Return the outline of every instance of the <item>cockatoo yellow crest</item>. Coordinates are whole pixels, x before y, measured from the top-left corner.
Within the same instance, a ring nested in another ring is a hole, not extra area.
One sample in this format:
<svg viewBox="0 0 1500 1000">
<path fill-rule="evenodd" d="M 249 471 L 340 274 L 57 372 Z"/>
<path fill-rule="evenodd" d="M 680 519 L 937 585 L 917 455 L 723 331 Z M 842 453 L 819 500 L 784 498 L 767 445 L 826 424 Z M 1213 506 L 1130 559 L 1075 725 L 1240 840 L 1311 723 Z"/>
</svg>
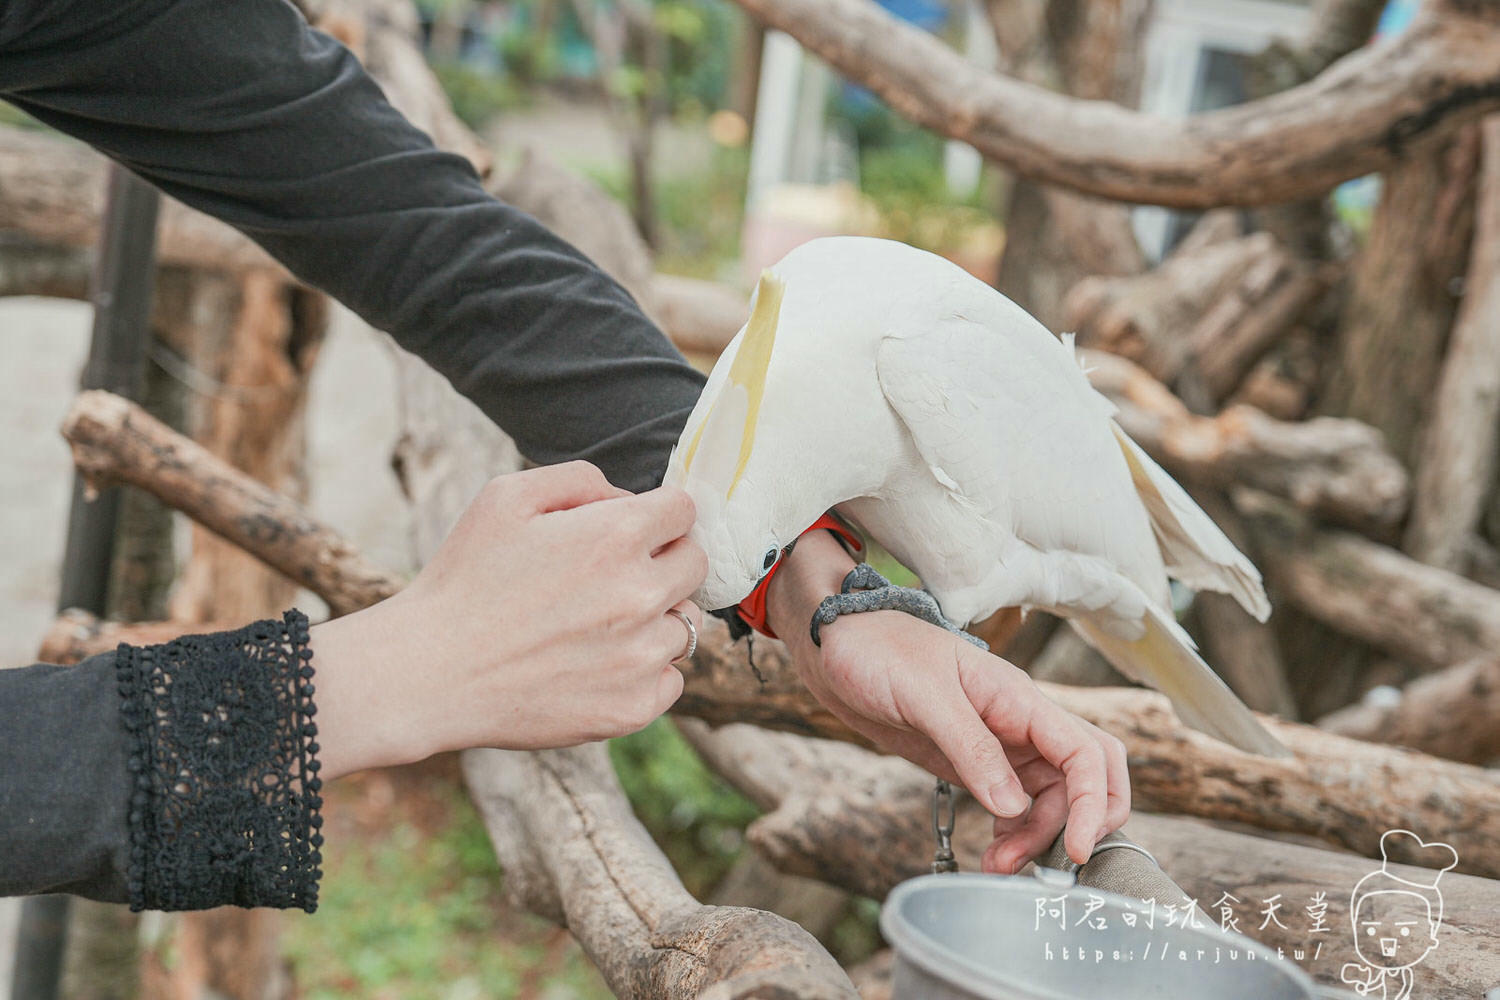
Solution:
<svg viewBox="0 0 1500 1000">
<path fill-rule="evenodd" d="M 682 467 L 683 473 L 688 474 L 706 429 L 712 425 L 723 440 L 715 441 L 715 447 L 721 447 L 739 433 L 738 461 L 726 492 L 726 500 L 731 496 L 748 462 L 754 443 L 755 431 L 763 394 L 766 374 L 775 340 L 785 285 L 768 271 L 763 273 L 757 288 L 754 308 L 728 370 L 728 383 L 731 388 L 743 390 L 743 415 L 737 403 L 741 401 L 739 393 L 730 393 L 732 401 L 710 411 L 708 418 L 698 425 L 687 448 Z"/>
</svg>

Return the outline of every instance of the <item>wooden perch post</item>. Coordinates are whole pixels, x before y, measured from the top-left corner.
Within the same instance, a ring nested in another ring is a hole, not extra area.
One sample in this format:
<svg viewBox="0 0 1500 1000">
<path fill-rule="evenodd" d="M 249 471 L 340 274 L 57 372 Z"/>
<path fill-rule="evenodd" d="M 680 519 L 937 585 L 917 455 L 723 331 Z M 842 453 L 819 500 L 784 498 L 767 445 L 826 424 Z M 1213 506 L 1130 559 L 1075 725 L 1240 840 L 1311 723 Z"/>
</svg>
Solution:
<svg viewBox="0 0 1500 1000">
<path fill-rule="evenodd" d="M 1393 703 L 1363 702 L 1346 707 L 1319 720 L 1318 725 L 1328 731 L 1368 741 L 1397 744 L 1440 757 L 1484 765 L 1500 759 L 1500 659 L 1490 655 L 1422 677 L 1407 686 Z"/>
<path fill-rule="evenodd" d="M 463 756 L 465 778 L 497 850 L 509 895 L 521 905 L 570 928 L 617 996 L 642 998 L 695 997 L 717 1000 L 778 996 L 854 1000 L 856 994 L 846 975 L 810 934 L 792 922 L 761 910 L 701 905 L 687 893 L 670 864 L 636 818 L 620 789 L 602 743 L 568 749 L 527 753 L 498 750 L 469 750 Z"/>
<path fill-rule="evenodd" d="M 717 730 L 687 720 L 678 726 L 709 764 L 767 812 L 748 828 L 749 841 L 777 866 L 791 873 L 808 873 L 857 893 L 881 898 L 899 881 L 925 871 L 932 852 L 930 776 L 909 762 L 826 741 L 806 740 L 739 724 Z M 1230 905 L 1242 932 L 1291 958 L 1300 950 L 1306 953 L 1299 964 L 1324 983 L 1337 983 L 1342 962 L 1354 960 L 1347 909 L 1353 885 L 1378 863 L 1343 853 L 1236 833 L 1192 820 L 1136 812 L 1124 832 L 1151 852 L 1199 908 L 1206 923 L 1220 924 L 1221 906 Z M 1493 948 L 1493 914 L 1500 911 L 1500 882 L 1450 873 L 1442 881 L 1445 905 L 1442 947 L 1423 963 L 1420 984 L 1434 996 L 1474 996 L 1500 980 L 1500 954 Z M 966 795 L 959 800 L 954 845 L 961 869 L 977 871 L 981 854 L 990 841 L 991 819 Z M 1309 933 L 1308 907 L 1322 893 L 1328 931 Z M 1261 926 L 1264 903 L 1280 895 L 1280 920 Z M 1439 820 L 1414 828 L 1434 840 L 1446 832 Z"/>
<path fill-rule="evenodd" d="M 1467 544 L 1479 524 L 1487 494 L 1493 489 L 1497 432 L 1500 427 L 1500 259 L 1500 115 L 1493 115 L 1482 124 L 1481 164 L 1474 228 L 1464 293 L 1440 375 L 1417 467 L 1417 481 L 1411 517 L 1406 529 L 1404 549 L 1418 560 L 1459 573 L 1468 569 Z"/>
<path fill-rule="evenodd" d="M 1263 99 L 1177 121 L 1129 110 L 1117 104 L 1071 98 L 982 70 L 936 38 L 883 12 L 872 0 L 737 0 L 740 6 L 772 28 L 786 32 L 849 79 L 866 86 L 912 122 L 970 144 L 990 158 L 1029 179 L 1121 201 L 1203 209 L 1232 205 L 1261 205 L 1323 195 L 1337 183 L 1399 163 L 1411 145 L 1437 137 L 1500 106 L 1500 14 L 1492 4 L 1439 0 L 1424 6 L 1416 21 L 1397 38 L 1353 52 L 1307 83 Z"/>
</svg>

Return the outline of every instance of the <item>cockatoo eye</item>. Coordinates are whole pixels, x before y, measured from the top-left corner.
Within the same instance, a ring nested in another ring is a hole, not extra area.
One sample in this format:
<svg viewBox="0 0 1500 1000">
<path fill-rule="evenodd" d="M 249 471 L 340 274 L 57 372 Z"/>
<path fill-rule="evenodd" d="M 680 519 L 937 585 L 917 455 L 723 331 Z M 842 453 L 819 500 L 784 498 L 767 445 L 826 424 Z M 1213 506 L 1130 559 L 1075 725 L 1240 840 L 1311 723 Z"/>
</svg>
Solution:
<svg viewBox="0 0 1500 1000">
<path fill-rule="evenodd" d="M 775 546 L 771 546 L 766 552 L 763 559 L 763 571 L 768 572 L 775 564 L 780 554 L 780 549 Z"/>
</svg>

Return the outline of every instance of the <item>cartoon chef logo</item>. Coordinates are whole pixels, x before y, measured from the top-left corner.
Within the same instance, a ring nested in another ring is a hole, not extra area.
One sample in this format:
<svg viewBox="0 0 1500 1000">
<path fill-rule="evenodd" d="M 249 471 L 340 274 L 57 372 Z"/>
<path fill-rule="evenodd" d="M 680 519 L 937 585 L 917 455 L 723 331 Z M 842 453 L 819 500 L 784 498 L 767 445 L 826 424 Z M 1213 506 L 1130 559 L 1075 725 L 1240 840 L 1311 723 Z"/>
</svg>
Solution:
<svg viewBox="0 0 1500 1000">
<path fill-rule="evenodd" d="M 1438 932 L 1443 916 L 1443 900 L 1437 884 L 1443 873 L 1457 866 L 1457 852 L 1447 843 L 1425 842 L 1409 830 L 1387 830 L 1381 839 L 1382 867 L 1365 875 L 1352 890 L 1350 913 L 1359 963 L 1346 963 L 1341 970 L 1341 981 L 1354 987 L 1360 995 L 1380 997 L 1384 1000 L 1408 1000 L 1413 993 L 1413 968 L 1438 946 Z M 1397 858 L 1422 862 L 1422 867 L 1393 864 Z"/>
</svg>

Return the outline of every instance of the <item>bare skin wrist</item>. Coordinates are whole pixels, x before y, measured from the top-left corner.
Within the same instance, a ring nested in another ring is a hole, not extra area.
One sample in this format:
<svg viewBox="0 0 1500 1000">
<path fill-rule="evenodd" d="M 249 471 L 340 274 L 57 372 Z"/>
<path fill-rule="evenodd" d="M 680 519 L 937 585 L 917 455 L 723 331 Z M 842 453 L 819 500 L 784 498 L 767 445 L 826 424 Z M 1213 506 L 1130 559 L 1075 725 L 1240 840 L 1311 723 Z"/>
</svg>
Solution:
<svg viewBox="0 0 1500 1000">
<path fill-rule="evenodd" d="M 395 717 L 388 708 L 401 700 L 397 687 L 402 675 L 404 630 L 399 623 L 402 599 L 398 596 L 366 610 L 316 625 L 311 629 L 310 644 L 314 657 L 319 755 L 325 780 L 373 767 L 391 766 L 420 760 L 434 751 L 419 744 L 420 733 L 414 732 L 409 719 Z"/>
<path fill-rule="evenodd" d="M 767 595 L 768 624 L 795 654 L 813 646 L 808 632 L 812 616 L 823 598 L 838 592 L 844 578 L 856 564 L 829 531 L 815 531 L 800 538 L 770 583 Z"/>
</svg>

